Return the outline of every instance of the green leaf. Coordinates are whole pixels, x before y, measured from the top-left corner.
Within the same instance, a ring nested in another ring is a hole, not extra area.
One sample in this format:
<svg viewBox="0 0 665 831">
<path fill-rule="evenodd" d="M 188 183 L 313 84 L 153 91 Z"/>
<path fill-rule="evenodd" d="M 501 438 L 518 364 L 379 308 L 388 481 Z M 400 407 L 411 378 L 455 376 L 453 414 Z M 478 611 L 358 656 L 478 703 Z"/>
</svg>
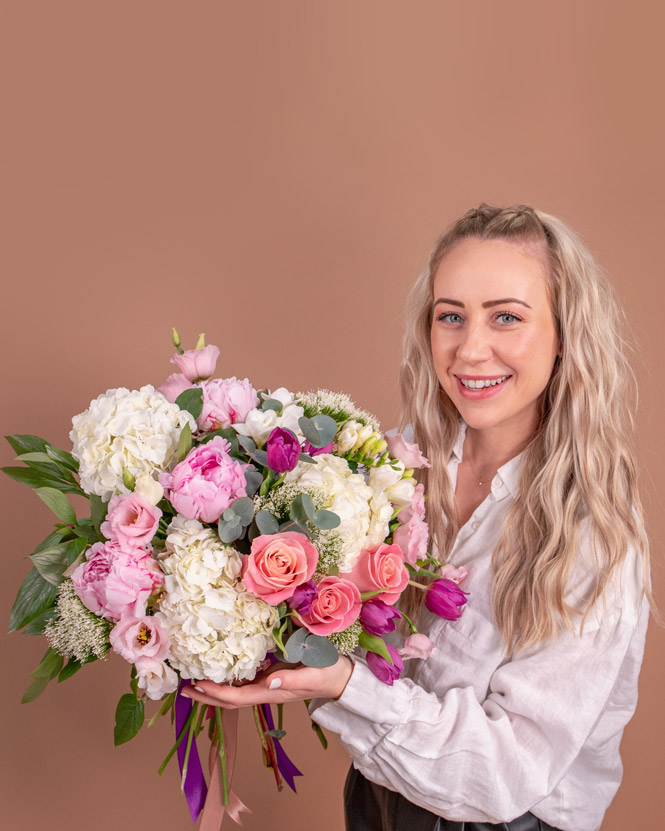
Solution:
<svg viewBox="0 0 665 831">
<path fill-rule="evenodd" d="M 33 681 L 26 690 L 21 700 L 21 703 L 30 703 L 40 696 L 47 686 L 49 682 L 49 679 L 40 677 Z"/>
<path fill-rule="evenodd" d="M 41 635 L 44 633 L 44 629 L 49 620 L 55 615 L 55 608 L 49 608 L 32 620 L 23 630 L 22 634 L 33 636 L 36 635 Z"/>
<path fill-rule="evenodd" d="M 300 417 L 298 422 L 303 434 L 314 448 L 323 448 L 332 442 L 337 432 L 337 422 L 329 416 L 323 414 L 319 414 L 310 419 L 305 416 Z"/>
<path fill-rule="evenodd" d="M 101 533 L 94 526 L 91 519 L 87 518 L 82 518 L 72 531 L 76 536 L 85 540 L 91 545 L 99 541 L 103 541 L 105 539 Z"/>
<path fill-rule="evenodd" d="M 64 658 L 56 652 L 50 646 L 38 667 L 29 676 L 36 679 L 39 678 L 45 678 L 49 681 L 59 674 L 64 664 Z"/>
<path fill-rule="evenodd" d="M 311 721 L 311 726 L 314 731 L 319 739 L 325 751 L 328 746 L 328 742 L 326 738 L 320 725 L 313 721 Z"/>
<path fill-rule="evenodd" d="M 67 549 L 65 545 L 61 544 L 30 555 L 30 559 L 42 578 L 52 585 L 57 587 L 62 581 L 64 571 L 68 568 Z"/>
<path fill-rule="evenodd" d="M 226 518 L 227 511 L 232 511 L 234 515 L 238 518 L 242 525 L 246 527 L 251 523 L 254 517 L 254 507 L 252 499 L 248 497 L 238 497 L 226 510 L 223 515 Z"/>
<path fill-rule="evenodd" d="M 61 491 L 51 488 L 37 488 L 36 493 L 39 497 L 57 517 L 67 524 L 76 524 L 76 515 L 68 499 Z"/>
<path fill-rule="evenodd" d="M 68 452 L 55 447 L 51 445 L 46 445 L 46 452 L 50 458 L 54 460 L 58 464 L 67 468 L 73 472 L 77 473 L 79 469 L 78 463 L 74 458 L 72 454 Z"/>
<path fill-rule="evenodd" d="M 124 466 L 122 466 L 122 479 L 124 485 L 130 492 L 134 490 L 135 484 L 135 478 L 131 472 Z"/>
<path fill-rule="evenodd" d="M 218 523 L 218 534 L 221 541 L 226 544 L 232 543 L 241 538 L 244 534 L 244 528 L 240 523 L 234 522 L 225 522 L 221 517 Z"/>
<path fill-rule="evenodd" d="M 117 706 L 115 717 L 114 740 L 115 747 L 132 739 L 139 731 L 143 724 L 145 715 L 143 701 L 136 698 L 134 694 L 128 693 L 121 696 Z"/>
<path fill-rule="evenodd" d="M 316 511 L 312 519 L 313 524 L 320 530 L 328 530 L 333 529 L 339 526 L 341 522 L 340 517 L 335 513 L 322 508 L 321 510 Z"/>
<path fill-rule="evenodd" d="M 249 456 L 255 451 L 257 446 L 251 437 L 240 434 L 238 434 L 237 437 L 240 445 Z"/>
<path fill-rule="evenodd" d="M 42 577 L 34 567 L 25 578 L 19 590 L 10 614 L 10 632 L 20 629 L 34 619 L 52 605 L 58 589 Z"/>
<path fill-rule="evenodd" d="M 279 729 L 273 729 L 271 730 L 267 730 L 264 735 L 280 740 L 286 736 L 286 731 Z"/>
<path fill-rule="evenodd" d="M 30 461 L 39 462 L 50 464 L 52 463 L 52 460 L 47 453 L 39 451 L 32 452 L 26 453 L 17 456 L 15 460 L 26 463 Z"/>
<path fill-rule="evenodd" d="M 54 531 L 45 538 L 35 549 L 33 553 L 36 553 L 45 549 L 50 548 L 56 545 L 61 541 L 63 537 L 62 533 L 58 531 Z"/>
<path fill-rule="evenodd" d="M 191 388 L 183 391 L 176 399 L 175 404 L 181 409 L 187 411 L 196 419 L 199 417 L 202 411 L 202 390 L 199 388 Z"/>
<path fill-rule="evenodd" d="M 262 535 L 271 535 L 279 532 L 279 524 L 276 518 L 267 510 L 262 510 L 256 513 L 255 520 L 259 530 Z"/>
<path fill-rule="evenodd" d="M 390 664 L 394 663 L 385 643 L 380 637 L 370 634 L 363 630 L 360 635 L 359 640 L 359 644 L 362 648 L 375 653 L 386 659 Z"/>
<path fill-rule="evenodd" d="M 244 472 L 246 483 L 246 491 L 248 496 L 250 497 L 256 494 L 260 487 L 263 481 L 263 475 L 251 465 L 245 468 Z"/>
<path fill-rule="evenodd" d="M 41 438 L 33 435 L 21 434 L 14 434 L 5 437 L 17 455 L 33 452 L 45 452 L 48 442 Z"/>
<path fill-rule="evenodd" d="M 71 658 L 58 675 L 58 683 L 62 682 L 69 679 L 79 671 L 83 665 L 83 664 L 76 660 Z"/>
<path fill-rule="evenodd" d="M 95 494 L 90 494 L 89 499 L 91 514 L 91 521 L 96 531 L 100 532 L 100 527 L 106 518 L 108 503 L 103 502 L 101 498 Z"/>
<path fill-rule="evenodd" d="M 176 453 L 177 461 L 180 462 L 185 459 L 192 447 L 192 435 L 189 423 L 187 423 L 182 430 L 179 439 Z"/>
<path fill-rule="evenodd" d="M 321 668 L 334 665 L 337 661 L 339 657 L 339 653 L 332 643 L 325 637 L 309 633 L 305 641 L 305 648 L 300 661 L 306 666 Z"/>
<path fill-rule="evenodd" d="M 303 627 L 296 630 L 287 641 L 285 645 L 286 648 L 284 652 L 285 660 L 290 663 L 299 663 L 304 651 L 304 643 L 309 631 Z"/>
<path fill-rule="evenodd" d="M 261 406 L 261 410 L 266 411 L 271 410 L 276 412 L 278 414 L 282 414 L 283 406 L 282 402 L 276 399 L 269 398 L 265 400 Z"/>
</svg>

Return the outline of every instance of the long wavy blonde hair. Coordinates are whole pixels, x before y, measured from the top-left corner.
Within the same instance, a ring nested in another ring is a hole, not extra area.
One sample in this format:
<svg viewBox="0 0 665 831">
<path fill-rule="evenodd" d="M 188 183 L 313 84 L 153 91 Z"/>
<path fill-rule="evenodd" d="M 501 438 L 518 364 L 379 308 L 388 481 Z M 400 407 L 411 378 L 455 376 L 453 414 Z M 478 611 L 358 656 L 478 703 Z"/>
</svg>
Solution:
<svg viewBox="0 0 665 831">
<path fill-rule="evenodd" d="M 582 240 L 559 219 L 524 204 L 500 209 L 483 203 L 456 221 L 435 243 L 427 266 L 414 285 L 407 304 L 403 362 L 400 377 L 402 397 L 402 425 L 413 424 L 416 441 L 433 465 L 419 475 L 428 492 L 427 513 L 432 545 L 442 563 L 447 561 L 459 529 L 454 493 L 446 465 L 459 432 L 459 414 L 439 384 L 432 358 L 430 341 L 433 301 L 433 280 L 443 256 L 464 239 L 501 240 L 540 250 L 546 264 L 548 290 L 562 348 L 541 401 L 541 424 L 524 452 L 518 495 L 509 510 L 498 545 L 492 554 L 494 573 L 492 600 L 493 615 L 507 647 L 517 649 L 554 637 L 562 627 L 573 628 L 573 620 L 581 613 L 581 625 L 633 544 L 643 559 L 645 590 L 653 607 L 649 584 L 649 553 L 638 489 L 633 437 L 636 389 L 621 333 L 623 318 L 610 286 Z M 581 610 L 572 608 L 564 599 L 578 550 L 580 524 L 585 519 L 591 523 L 597 564 L 595 582 Z M 412 588 L 411 605 L 421 593 Z"/>
</svg>

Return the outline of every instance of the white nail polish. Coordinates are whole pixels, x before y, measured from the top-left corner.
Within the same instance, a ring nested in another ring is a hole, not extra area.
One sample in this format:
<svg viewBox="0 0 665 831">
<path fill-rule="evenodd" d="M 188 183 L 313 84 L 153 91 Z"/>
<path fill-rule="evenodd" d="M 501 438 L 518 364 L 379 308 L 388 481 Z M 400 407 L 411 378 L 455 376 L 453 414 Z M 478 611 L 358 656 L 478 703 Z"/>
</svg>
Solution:
<svg viewBox="0 0 665 831">
<path fill-rule="evenodd" d="M 194 689 L 199 692 L 205 694 L 205 690 L 202 688 L 198 686 L 194 686 Z"/>
<path fill-rule="evenodd" d="M 269 689 L 271 689 L 271 690 L 280 688 L 282 684 L 282 680 L 279 678 L 274 678 L 270 681 L 269 685 Z"/>
</svg>

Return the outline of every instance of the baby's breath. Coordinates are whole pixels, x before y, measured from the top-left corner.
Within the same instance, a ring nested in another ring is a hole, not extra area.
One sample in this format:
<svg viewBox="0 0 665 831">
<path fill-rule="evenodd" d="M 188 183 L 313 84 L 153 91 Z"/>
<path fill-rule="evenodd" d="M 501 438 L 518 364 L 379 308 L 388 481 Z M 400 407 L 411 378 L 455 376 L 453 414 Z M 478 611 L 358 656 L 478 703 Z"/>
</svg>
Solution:
<svg viewBox="0 0 665 831">
<path fill-rule="evenodd" d="M 328 638 L 342 655 L 347 655 L 352 652 L 357 647 L 362 628 L 360 621 L 358 620 L 345 630 L 339 632 L 328 634 Z"/>
<path fill-rule="evenodd" d="M 71 580 L 66 580 L 59 586 L 56 602 L 56 614 L 46 625 L 44 632 L 52 648 L 63 657 L 75 659 L 80 662 L 84 662 L 93 656 L 98 658 L 103 656 L 109 649 L 109 633 L 113 625 L 96 615 L 86 608 L 79 598 Z"/>
<path fill-rule="evenodd" d="M 318 414 L 326 414 L 335 419 L 339 424 L 351 419 L 370 426 L 377 432 L 380 428 L 378 419 L 370 413 L 357 407 L 351 398 L 343 393 L 338 393 L 325 389 L 304 393 L 299 393 L 297 397 L 305 411 L 305 415 L 310 418 Z"/>
</svg>

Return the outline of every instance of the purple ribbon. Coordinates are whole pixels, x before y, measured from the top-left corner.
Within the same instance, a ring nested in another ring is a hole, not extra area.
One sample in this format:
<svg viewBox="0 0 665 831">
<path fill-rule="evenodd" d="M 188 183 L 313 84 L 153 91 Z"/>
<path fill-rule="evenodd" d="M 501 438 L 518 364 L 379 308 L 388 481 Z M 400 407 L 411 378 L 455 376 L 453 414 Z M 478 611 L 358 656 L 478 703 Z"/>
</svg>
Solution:
<svg viewBox="0 0 665 831">
<path fill-rule="evenodd" d="M 190 750 L 187 773 L 184 785 L 184 790 L 193 822 L 196 822 L 205 802 L 207 794 L 207 788 L 196 745 L 196 740 L 193 738 Z M 185 725 L 193 706 L 193 701 L 179 694 L 184 687 L 189 685 L 189 681 L 181 680 L 176 698 L 175 709 L 175 732 L 177 738 Z M 187 743 L 186 735 L 177 747 L 177 754 L 180 771 L 182 776 Z M 190 729 L 194 729 L 195 724 L 191 724 Z"/>
<path fill-rule="evenodd" d="M 294 777 L 303 775 L 292 762 L 282 747 L 279 739 L 273 737 L 276 759 L 278 768 L 284 780 L 295 793 L 296 791 Z M 270 706 L 269 704 L 263 704 L 263 708 L 267 724 L 270 730 L 274 730 L 274 724 Z"/>
</svg>

